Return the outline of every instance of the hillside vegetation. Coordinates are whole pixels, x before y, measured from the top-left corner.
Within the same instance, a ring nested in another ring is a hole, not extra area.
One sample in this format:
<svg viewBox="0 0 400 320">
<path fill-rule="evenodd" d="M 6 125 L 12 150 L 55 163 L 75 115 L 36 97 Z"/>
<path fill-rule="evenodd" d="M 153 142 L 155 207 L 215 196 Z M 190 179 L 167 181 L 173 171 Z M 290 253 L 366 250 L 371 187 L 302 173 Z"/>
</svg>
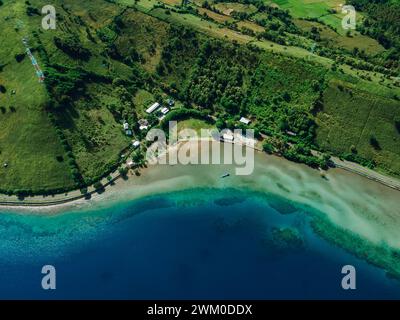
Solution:
<svg viewBox="0 0 400 320">
<path fill-rule="evenodd" d="M 266 149 L 278 152 L 291 160 L 305 162 L 314 167 L 327 165 L 327 157 L 316 157 L 311 154 L 312 149 L 333 153 L 400 177 L 400 87 L 395 77 L 399 68 L 395 58 L 398 53 L 396 42 L 384 43 L 373 31 L 359 30 L 348 36 L 336 30 L 329 15 L 337 16 L 331 9 L 337 2 L 313 3 L 301 9 L 290 1 L 197 1 L 187 4 L 169 0 L 109 1 L 102 0 L 80 1 L 55 1 L 57 16 L 57 30 L 42 30 L 40 11 L 45 2 L 40 0 L 20 1 L 4 0 L 0 10 L 0 25 L 2 29 L 0 56 L 0 191 L 4 193 L 45 194 L 89 186 L 119 167 L 132 151 L 131 139 L 142 139 L 146 133 L 139 130 L 138 120 L 145 119 L 153 126 L 159 125 L 158 119 L 143 112 L 154 101 L 164 102 L 172 98 L 176 101 L 174 114 L 182 118 L 194 115 L 199 119 L 203 117 L 210 127 L 208 115 L 212 115 L 218 128 L 246 128 L 237 121 L 242 116 L 249 117 L 258 137 L 266 137 Z M 39 82 L 29 58 L 25 53 L 23 38 L 28 39 L 28 45 L 45 74 L 44 84 Z M 392 34 L 395 30 L 384 27 L 368 8 L 362 7 L 364 16 L 377 24 L 372 27 Z M 368 39 L 370 45 L 360 48 L 350 40 Z M 133 137 L 127 136 L 121 126 L 125 120 L 133 131 Z"/>
</svg>

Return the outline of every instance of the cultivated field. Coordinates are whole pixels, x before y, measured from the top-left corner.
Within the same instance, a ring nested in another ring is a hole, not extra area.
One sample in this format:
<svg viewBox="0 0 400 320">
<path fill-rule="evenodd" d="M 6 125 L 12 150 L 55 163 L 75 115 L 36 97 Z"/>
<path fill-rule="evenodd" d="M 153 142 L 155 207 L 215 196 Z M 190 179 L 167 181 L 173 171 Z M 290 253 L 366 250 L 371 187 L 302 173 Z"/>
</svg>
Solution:
<svg viewBox="0 0 400 320">
<path fill-rule="evenodd" d="M 324 94 L 324 108 L 317 118 L 318 127 L 317 134 L 317 143 L 324 148 L 341 153 L 350 153 L 352 148 L 359 155 L 367 159 L 373 159 L 381 169 L 396 175 L 400 176 L 400 133 L 396 130 L 395 119 L 400 119 L 400 103 L 395 101 L 371 95 L 367 92 L 354 89 L 348 86 L 343 82 L 332 81 Z M 379 148 L 374 148 L 370 143 L 370 136 L 375 136 L 379 144 Z"/>
</svg>

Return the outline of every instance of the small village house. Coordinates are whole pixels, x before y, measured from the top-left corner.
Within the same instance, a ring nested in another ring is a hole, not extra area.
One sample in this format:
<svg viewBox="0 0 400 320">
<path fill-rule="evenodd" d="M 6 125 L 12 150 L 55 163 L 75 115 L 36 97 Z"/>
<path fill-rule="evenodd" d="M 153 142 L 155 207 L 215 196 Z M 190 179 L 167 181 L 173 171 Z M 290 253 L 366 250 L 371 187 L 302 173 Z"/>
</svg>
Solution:
<svg viewBox="0 0 400 320">
<path fill-rule="evenodd" d="M 176 102 L 172 99 L 168 99 L 167 102 L 168 106 L 172 107 L 175 103 Z"/>
<path fill-rule="evenodd" d="M 153 103 L 147 110 L 146 108 L 146 113 L 150 114 L 156 110 L 160 107 L 160 104 L 157 102 Z"/>
<path fill-rule="evenodd" d="M 136 140 L 137 141 L 133 141 L 132 145 L 134 148 L 138 148 L 140 145 L 140 141 Z"/>
<path fill-rule="evenodd" d="M 224 133 L 222 137 L 222 140 L 226 142 L 233 142 L 234 140 L 234 136 L 230 133 Z"/>
<path fill-rule="evenodd" d="M 130 160 L 128 160 L 126 164 L 128 168 L 131 168 L 135 166 L 135 164 L 131 158 Z"/>
<path fill-rule="evenodd" d="M 241 117 L 239 121 L 244 124 L 247 125 L 249 125 L 251 121 L 250 119 L 243 117 Z"/>
</svg>

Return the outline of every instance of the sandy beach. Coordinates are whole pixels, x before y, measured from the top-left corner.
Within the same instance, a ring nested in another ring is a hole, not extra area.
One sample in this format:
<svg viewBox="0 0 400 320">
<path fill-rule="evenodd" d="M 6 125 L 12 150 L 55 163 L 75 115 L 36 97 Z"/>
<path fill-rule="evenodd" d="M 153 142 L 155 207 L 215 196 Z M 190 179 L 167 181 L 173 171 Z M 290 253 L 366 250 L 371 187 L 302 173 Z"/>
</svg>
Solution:
<svg viewBox="0 0 400 320">
<path fill-rule="evenodd" d="M 322 175 L 318 170 L 314 170 L 304 165 L 291 162 L 279 157 L 255 152 L 255 171 L 249 176 L 241 176 L 235 175 L 235 165 L 230 164 L 214 165 L 151 165 L 147 168 L 141 170 L 140 177 L 130 173 L 127 179 L 118 179 L 114 185 L 107 187 L 106 191 L 100 194 L 94 194 L 90 200 L 81 199 L 73 202 L 49 207 L 2 207 L 0 211 L 5 212 L 44 214 L 55 214 L 74 211 L 106 208 L 118 202 L 123 202 L 151 195 L 194 188 L 247 188 L 258 192 L 274 194 L 307 206 L 325 213 L 334 224 L 351 231 L 376 243 L 384 242 L 394 247 L 400 248 L 400 207 L 399 192 L 375 182 L 341 169 L 331 169 Z M 230 177 L 220 178 L 224 172 L 230 173 Z"/>
</svg>

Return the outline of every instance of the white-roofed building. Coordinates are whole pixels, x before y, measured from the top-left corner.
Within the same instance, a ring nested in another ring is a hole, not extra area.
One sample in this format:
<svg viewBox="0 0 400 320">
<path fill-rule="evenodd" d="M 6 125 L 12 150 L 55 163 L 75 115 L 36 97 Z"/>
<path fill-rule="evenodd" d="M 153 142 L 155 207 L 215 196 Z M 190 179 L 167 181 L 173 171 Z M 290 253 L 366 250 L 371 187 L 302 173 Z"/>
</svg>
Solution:
<svg viewBox="0 0 400 320">
<path fill-rule="evenodd" d="M 241 117 L 239 121 L 242 123 L 246 124 L 246 125 L 250 124 L 251 120 L 247 118 L 243 117 Z"/>
<path fill-rule="evenodd" d="M 166 115 L 170 110 L 168 108 L 164 107 L 165 108 L 161 109 L 161 113 L 164 115 Z"/>
<path fill-rule="evenodd" d="M 129 124 L 126 122 L 124 122 L 123 126 L 124 130 L 128 130 L 129 128 Z"/>
<path fill-rule="evenodd" d="M 134 160 L 128 160 L 126 164 L 128 168 L 131 168 L 136 164 L 132 161 Z"/>
<path fill-rule="evenodd" d="M 161 105 L 157 102 L 155 102 L 155 103 L 151 105 L 147 110 L 146 108 L 146 113 L 150 114 L 151 113 L 158 109 L 160 106 Z"/>
<path fill-rule="evenodd" d="M 232 142 L 234 141 L 234 137 L 233 135 L 229 133 L 224 133 L 222 137 L 223 141 Z"/>
<path fill-rule="evenodd" d="M 137 140 L 132 142 L 132 146 L 135 148 L 138 148 L 140 145 L 140 141 Z"/>
</svg>

